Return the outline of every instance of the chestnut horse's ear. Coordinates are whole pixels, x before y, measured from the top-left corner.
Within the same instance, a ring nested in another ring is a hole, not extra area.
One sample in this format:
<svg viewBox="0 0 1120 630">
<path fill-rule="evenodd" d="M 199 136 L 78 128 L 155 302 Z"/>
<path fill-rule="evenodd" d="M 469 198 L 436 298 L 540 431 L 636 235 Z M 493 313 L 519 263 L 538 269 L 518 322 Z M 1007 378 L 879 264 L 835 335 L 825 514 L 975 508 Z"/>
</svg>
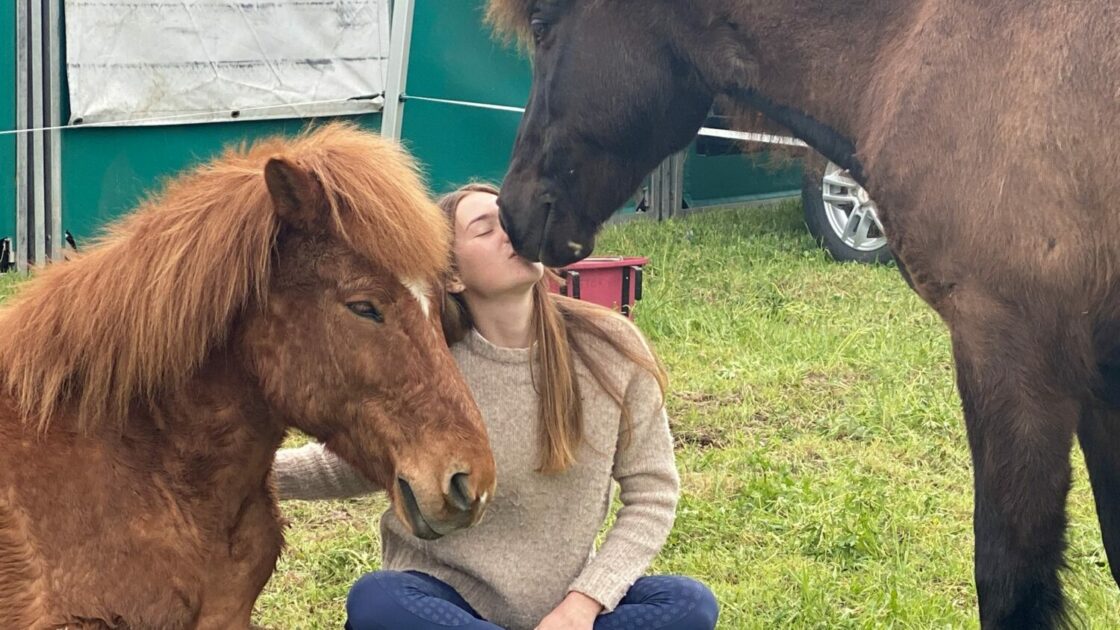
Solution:
<svg viewBox="0 0 1120 630">
<path fill-rule="evenodd" d="M 307 228 L 316 223 L 322 211 L 323 199 L 322 187 L 314 175 L 290 160 L 280 157 L 273 157 L 267 163 L 264 170 L 265 179 L 277 216 L 283 221 L 298 228 Z"/>
</svg>

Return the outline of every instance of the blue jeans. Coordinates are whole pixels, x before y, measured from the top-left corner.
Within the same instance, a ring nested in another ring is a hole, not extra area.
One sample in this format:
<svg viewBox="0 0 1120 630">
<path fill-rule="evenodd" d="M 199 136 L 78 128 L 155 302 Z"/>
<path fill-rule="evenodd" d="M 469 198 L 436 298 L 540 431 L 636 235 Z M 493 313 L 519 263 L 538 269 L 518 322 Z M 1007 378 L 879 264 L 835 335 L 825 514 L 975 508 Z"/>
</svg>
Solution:
<svg viewBox="0 0 1120 630">
<path fill-rule="evenodd" d="M 502 630 L 499 626 L 486 621 L 449 585 L 429 575 L 414 571 L 379 571 L 362 576 L 352 587 L 347 600 L 347 630 L 445 630 L 452 628 L 459 630 Z M 711 591 L 697 580 L 678 576 L 650 576 L 638 579 L 613 611 L 599 616 L 594 624 L 594 630 L 713 630 L 718 616 L 718 605 Z"/>
</svg>

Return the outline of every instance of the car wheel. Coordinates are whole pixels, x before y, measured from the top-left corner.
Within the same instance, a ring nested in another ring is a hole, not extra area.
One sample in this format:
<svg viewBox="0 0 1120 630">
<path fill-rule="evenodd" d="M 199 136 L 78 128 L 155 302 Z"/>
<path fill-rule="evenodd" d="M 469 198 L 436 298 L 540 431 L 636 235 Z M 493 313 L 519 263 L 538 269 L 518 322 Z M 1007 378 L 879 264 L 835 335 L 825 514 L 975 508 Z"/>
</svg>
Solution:
<svg viewBox="0 0 1120 630">
<path fill-rule="evenodd" d="M 813 236 L 836 260 L 841 262 L 884 263 L 891 260 L 891 255 L 875 203 L 861 186 L 851 178 L 848 172 L 832 162 L 828 162 L 823 171 L 807 169 L 804 177 L 802 195 L 806 225 Z"/>
</svg>

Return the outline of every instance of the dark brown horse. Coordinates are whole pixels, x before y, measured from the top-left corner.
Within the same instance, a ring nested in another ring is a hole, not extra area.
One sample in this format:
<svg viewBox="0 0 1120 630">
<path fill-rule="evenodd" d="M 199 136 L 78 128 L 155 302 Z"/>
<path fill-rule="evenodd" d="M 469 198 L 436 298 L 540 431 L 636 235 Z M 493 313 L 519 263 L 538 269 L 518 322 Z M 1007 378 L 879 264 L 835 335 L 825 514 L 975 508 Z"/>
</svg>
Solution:
<svg viewBox="0 0 1120 630">
<path fill-rule="evenodd" d="M 975 575 L 982 624 L 990 628 L 1052 627 L 1065 620 L 1060 585 L 1072 440 L 1076 433 L 1087 462 L 1113 576 L 1120 580 L 1120 217 L 1113 205 L 1120 195 L 1120 3 L 1059 0 L 864 0 L 490 0 L 490 21 L 533 48 L 534 83 L 502 194 L 503 221 L 520 254 L 557 266 L 590 254 L 596 230 L 660 160 L 689 143 L 716 98 L 766 115 L 854 174 L 879 203 L 891 247 L 909 284 L 944 318 L 951 336 L 975 473 Z"/>
<path fill-rule="evenodd" d="M 291 140 L 274 139 L 228 155 L 170 183 L 165 192 L 113 227 L 107 237 L 78 258 L 40 271 L 0 313 L 0 386 L 0 627 L 11 628 L 231 629 L 248 627 L 254 602 L 274 569 L 282 545 L 281 524 L 269 476 L 273 457 L 289 426 L 311 434 L 389 492 L 398 513 L 417 535 L 431 539 L 477 521 L 496 479 L 485 427 L 444 342 L 434 302 L 450 254 L 447 224 L 420 184 L 410 160 L 390 142 L 348 126 L 332 125 Z"/>
</svg>

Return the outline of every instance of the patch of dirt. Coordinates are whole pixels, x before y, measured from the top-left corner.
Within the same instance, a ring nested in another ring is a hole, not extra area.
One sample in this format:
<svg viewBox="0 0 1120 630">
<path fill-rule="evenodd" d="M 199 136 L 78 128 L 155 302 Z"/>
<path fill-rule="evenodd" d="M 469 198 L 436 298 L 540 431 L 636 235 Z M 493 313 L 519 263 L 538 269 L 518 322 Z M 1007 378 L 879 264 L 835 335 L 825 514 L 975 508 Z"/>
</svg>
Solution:
<svg viewBox="0 0 1120 630">
<path fill-rule="evenodd" d="M 742 415 L 742 419 L 727 427 L 709 424 L 692 422 L 690 426 L 682 426 L 671 419 L 690 413 L 711 414 L 722 407 L 739 407 L 745 402 L 744 395 L 736 392 L 678 391 L 672 393 L 669 399 L 668 409 L 676 447 L 691 446 L 703 449 L 724 448 L 730 443 L 729 433 L 750 433 L 752 428 L 768 427 L 771 420 L 768 414 L 762 411 L 756 411 L 748 416 L 746 412 Z M 720 424 L 727 424 L 726 415 Z"/>
<path fill-rule="evenodd" d="M 678 405 L 682 407 L 694 407 L 703 408 L 717 406 L 742 404 L 743 400 L 741 393 L 729 392 L 719 394 L 710 392 L 694 391 L 678 391 L 672 393 L 669 398 L 670 407 Z"/>
<path fill-rule="evenodd" d="M 704 450 L 724 447 L 727 443 L 725 431 L 714 427 L 696 427 L 698 428 L 682 429 L 676 428 L 672 429 L 676 449 L 688 446 L 694 446 Z"/>
</svg>

